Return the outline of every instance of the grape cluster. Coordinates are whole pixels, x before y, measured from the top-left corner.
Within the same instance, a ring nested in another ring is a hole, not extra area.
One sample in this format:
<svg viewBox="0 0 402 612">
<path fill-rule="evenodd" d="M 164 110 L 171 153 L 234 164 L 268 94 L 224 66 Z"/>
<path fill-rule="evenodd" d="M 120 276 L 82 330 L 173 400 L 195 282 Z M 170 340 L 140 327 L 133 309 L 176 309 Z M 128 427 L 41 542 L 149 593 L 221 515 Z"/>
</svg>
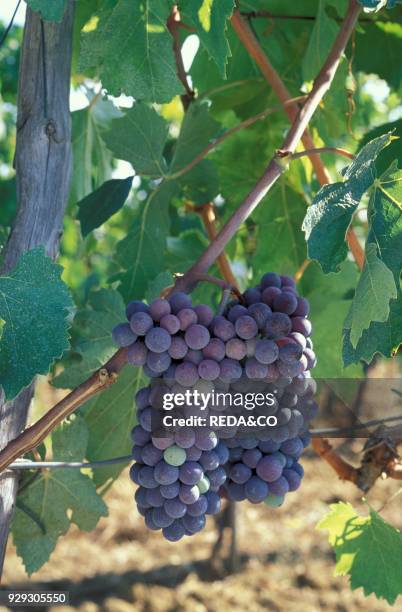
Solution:
<svg viewBox="0 0 402 612">
<path fill-rule="evenodd" d="M 213 431 L 202 430 L 194 431 L 188 428 L 180 430 L 171 435 L 164 434 L 159 436 L 152 432 L 151 419 L 154 387 L 149 386 L 140 390 L 136 396 L 139 423 L 132 431 L 134 465 L 130 473 L 131 478 L 138 486 L 135 496 L 138 510 L 144 517 L 147 527 L 153 530 L 162 529 L 163 535 L 170 541 L 177 541 L 185 535 L 192 535 L 204 528 L 206 520 L 205 515 L 219 513 L 221 505 L 221 499 L 218 492 L 227 477 L 224 467 L 229 458 L 229 451 Z"/>
<path fill-rule="evenodd" d="M 255 504 L 263 501 L 272 506 L 280 505 L 286 493 L 299 487 L 304 472 L 298 461 L 305 446 L 309 443 L 308 424 L 317 409 L 312 397 L 314 389 L 309 371 L 315 366 L 316 358 L 311 340 L 312 326 L 308 318 L 309 305 L 307 300 L 299 296 L 292 278 L 267 272 L 256 287 L 250 288 L 239 298 L 229 303 L 221 314 L 215 315 L 210 307 L 202 304 L 193 306 L 189 295 L 178 292 L 165 299 L 156 299 L 149 305 L 137 301 L 129 302 L 126 311 L 128 322 L 118 325 L 113 331 L 113 337 L 117 344 L 127 348 L 128 363 L 143 367 L 145 373 L 151 380 L 150 385 L 137 393 L 138 424 L 132 434 L 134 445 L 131 478 L 139 486 L 135 496 L 138 509 L 150 529 L 161 529 L 167 539 L 173 541 L 200 531 L 205 524 L 205 515 L 218 513 L 222 496 L 238 502 L 246 498 Z M 236 429 L 224 428 L 212 431 L 184 429 L 159 435 L 153 428 L 152 416 L 159 407 L 160 394 L 169 391 L 175 393 L 189 389 L 256 390 L 259 385 L 275 391 L 277 401 L 273 410 L 278 419 L 278 426 L 270 431 L 262 431 L 246 436 Z"/>
</svg>

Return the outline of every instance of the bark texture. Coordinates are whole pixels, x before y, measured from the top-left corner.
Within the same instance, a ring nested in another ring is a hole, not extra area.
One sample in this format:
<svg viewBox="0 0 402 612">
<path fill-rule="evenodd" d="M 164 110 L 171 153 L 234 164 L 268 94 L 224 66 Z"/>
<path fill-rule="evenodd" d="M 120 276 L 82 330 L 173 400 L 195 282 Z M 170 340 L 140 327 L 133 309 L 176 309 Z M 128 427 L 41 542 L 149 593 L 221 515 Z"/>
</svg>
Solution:
<svg viewBox="0 0 402 612">
<path fill-rule="evenodd" d="M 15 158 L 18 210 L 5 250 L 2 274 L 7 273 L 15 266 L 21 254 L 39 245 L 44 245 L 47 254 L 53 258 L 57 257 L 65 207 L 68 197 L 71 167 L 71 133 L 69 103 L 73 21 L 73 0 L 69 0 L 63 20 L 60 24 L 42 21 L 39 14 L 27 9 L 19 77 L 16 154 Z M 0 390 L 0 450 L 24 430 L 34 387 L 33 383 L 12 402 L 6 402 Z M 18 483 L 18 474 L 6 472 L 0 476 L 0 573 L 3 566 L 5 550 L 14 509 Z"/>
</svg>

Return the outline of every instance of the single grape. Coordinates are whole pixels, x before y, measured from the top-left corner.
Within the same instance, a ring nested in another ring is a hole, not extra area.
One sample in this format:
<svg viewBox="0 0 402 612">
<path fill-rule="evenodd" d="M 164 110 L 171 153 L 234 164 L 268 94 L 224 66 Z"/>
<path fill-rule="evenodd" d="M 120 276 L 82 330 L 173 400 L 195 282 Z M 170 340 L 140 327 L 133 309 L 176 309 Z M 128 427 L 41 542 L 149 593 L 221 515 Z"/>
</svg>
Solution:
<svg viewBox="0 0 402 612">
<path fill-rule="evenodd" d="M 186 449 L 186 451 L 191 448 L 194 444 L 195 440 L 195 433 L 192 429 L 188 428 L 180 428 L 174 435 L 174 440 L 176 445 L 183 449 Z M 187 457 L 188 459 L 188 454 Z"/>
<path fill-rule="evenodd" d="M 139 473 L 142 468 L 141 464 L 135 463 L 131 466 L 130 471 L 130 478 L 134 483 L 138 485 L 140 484 L 140 480 Z"/>
<path fill-rule="evenodd" d="M 235 322 L 240 316 L 248 314 L 248 309 L 244 306 L 240 304 L 235 304 L 229 311 L 227 315 L 227 319 L 232 323 L 236 323 Z"/>
<path fill-rule="evenodd" d="M 199 304 L 201 305 L 197 305 L 194 309 L 196 313 L 198 318 L 198 322 L 202 325 L 208 327 L 212 321 L 214 314 L 212 310 L 209 306 L 204 304 Z"/>
<path fill-rule="evenodd" d="M 203 326 L 198 324 L 194 324 L 189 327 L 186 331 L 184 336 L 186 343 L 190 349 L 198 350 L 202 349 L 206 347 L 210 339 L 210 335 L 208 329 Z"/>
<path fill-rule="evenodd" d="M 221 339 L 217 338 L 211 338 L 207 345 L 203 348 L 202 352 L 205 359 L 211 359 L 219 363 L 225 356 L 225 343 Z"/>
<path fill-rule="evenodd" d="M 210 487 L 210 483 L 207 477 L 205 476 L 203 476 L 198 483 L 197 486 L 200 492 L 200 494 L 204 494 L 208 491 Z"/>
<path fill-rule="evenodd" d="M 244 484 L 250 479 L 252 475 L 252 471 L 249 467 L 242 463 L 237 463 L 233 465 L 230 470 L 229 476 L 234 483 L 240 484 Z"/>
<path fill-rule="evenodd" d="M 148 367 L 152 369 L 154 372 L 161 373 L 165 372 L 169 367 L 171 363 L 171 358 L 168 352 L 159 353 L 149 352 L 147 356 L 147 363 Z"/>
<path fill-rule="evenodd" d="M 191 298 L 186 294 L 182 292 L 176 292 L 169 297 L 168 300 L 170 304 L 173 315 L 174 314 L 178 313 L 181 309 L 186 308 L 192 308 L 192 303 Z"/>
<path fill-rule="evenodd" d="M 266 336 L 270 339 L 275 339 L 280 338 L 286 336 L 292 329 L 292 322 L 288 315 L 280 312 L 273 312 L 268 318 L 264 331 Z"/>
<path fill-rule="evenodd" d="M 168 301 L 164 299 L 158 298 L 151 303 L 149 307 L 149 313 L 155 322 L 159 322 L 165 316 L 171 314 L 171 309 L 170 305 Z"/>
<path fill-rule="evenodd" d="M 151 506 L 152 505 L 147 502 L 147 491 L 151 490 L 150 489 L 146 489 L 140 486 L 136 491 L 134 497 L 137 504 L 138 505 L 144 508 L 150 508 Z"/>
<path fill-rule="evenodd" d="M 178 336 L 174 336 L 171 341 L 171 344 L 168 350 L 169 355 L 174 359 L 179 360 L 183 359 L 188 352 L 188 348 L 183 338 Z"/>
<path fill-rule="evenodd" d="M 114 327 L 112 334 L 113 341 L 120 347 L 127 347 L 134 343 L 137 339 L 137 335 L 133 331 L 128 323 L 121 323 Z"/>
<path fill-rule="evenodd" d="M 284 500 L 284 496 L 279 496 L 271 494 L 270 493 L 264 501 L 265 504 L 270 507 L 275 508 L 279 507 L 283 504 Z"/>
<path fill-rule="evenodd" d="M 163 457 L 166 463 L 170 465 L 178 467 L 182 465 L 186 460 L 186 451 L 178 446 L 174 445 L 164 450 Z"/>
<path fill-rule="evenodd" d="M 241 338 L 245 340 L 251 339 L 253 337 L 258 333 L 258 329 L 257 324 L 253 318 L 249 315 L 245 315 L 238 318 L 235 324 L 235 328 L 237 335 Z"/>
<path fill-rule="evenodd" d="M 130 326 L 132 330 L 136 335 L 140 336 L 144 336 L 153 326 L 153 321 L 150 315 L 146 312 L 135 312 L 130 319 Z"/>
<path fill-rule="evenodd" d="M 223 341 L 226 342 L 232 338 L 234 338 L 236 334 L 234 325 L 228 320 L 223 317 L 219 316 L 220 317 L 216 317 L 212 324 L 213 330 L 214 335 Z"/>
<path fill-rule="evenodd" d="M 250 288 L 245 291 L 244 296 L 245 302 L 246 300 L 247 305 L 250 305 L 255 304 L 261 301 L 261 292 L 256 288 Z"/>
<path fill-rule="evenodd" d="M 296 284 L 295 280 L 291 277 L 286 275 L 281 275 L 281 283 L 282 287 L 287 287 L 296 288 Z"/>
<path fill-rule="evenodd" d="M 151 438 L 150 433 L 144 429 L 139 425 L 138 425 L 133 428 L 131 432 L 131 436 L 132 440 L 136 445 L 143 446 L 149 442 Z"/>
<path fill-rule="evenodd" d="M 145 511 L 144 517 L 145 523 L 148 529 L 157 531 L 160 528 L 154 523 L 153 518 L 153 509 L 149 509 Z"/>
<path fill-rule="evenodd" d="M 258 302 L 251 305 L 248 309 L 248 313 L 256 322 L 259 329 L 264 329 L 266 323 L 268 318 L 272 311 L 268 305 L 262 302 Z"/>
<path fill-rule="evenodd" d="M 198 366 L 198 374 L 203 380 L 210 381 L 216 380 L 219 376 L 220 372 L 220 368 L 217 362 L 207 359 L 203 359 Z"/>
<path fill-rule="evenodd" d="M 307 317 L 309 313 L 310 309 L 310 306 L 308 300 L 304 298 L 298 296 L 297 301 L 297 307 L 293 314 L 295 316 Z"/>
<path fill-rule="evenodd" d="M 262 295 L 262 299 L 263 303 L 264 303 L 270 307 L 272 307 L 274 300 L 277 296 L 281 295 L 281 291 L 278 287 L 271 286 L 263 290 Z"/>
<path fill-rule="evenodd" d="M 131 317 L 134 313 L 140 312 L 148 312 L 149 310 L 149 306 L 144 303 L 140 301 L 133 301 L 129 302 L 126 308 L 126 317 L 129 321 Z"/>
<path fill-rule="evenodd" d="M 285 496 L 289 491 L 289 485 L 286 479 L 282 475 L 280 478 L 275 481 L 270 483 L 269 487 L 270 493 L 279 496 Z"/>
<path fill-rule="evenodd" d="M 228 358 L 234 359 L 238 361 L 242 360 L 247 354 L 247 350 L 246 345 L 244 341 L 237 338 L 232 338 L 227 342 L 226 347 L 226 354 Z"/>
<path fill-rule="evenodd" d="M 167 485 L 171 484 L 177 480 L 179 476 L 179 470 L 177 467 L 170 465 L 163 460 L 162 460 L 154 467 L 154 477 L 157 483 L 161 485 Z"/>
<path fill-rule="evenodd" d="M 175 498 L 179 495 L 180 487 L 181 487 L 180 483 L 177 479 L 176 481 L 168 485 L 161 485 L 159 488 L 162 496 L 166 499 L 171 499 Z"/>
<path fill-rule="evenodd" d="M 226 479 L 226 474 L 225 469 L 221 466 L 216 469 L 208 473 L 208 477 L 210 482 L 210 486 L 213 491 L 218 491 L 221 486 L 225 483 Z"/>
<path fill-rule="evenodd" d="M 188 505 L 187 507 L 187 511 L 190 516 L 197 517 L 205 514 L 208 508 L 208 503 L 207 499 L 205 495 L 201 494 L 198 500 L 193 504 Z"/>
<path fill-rule="evenodd" d="M 242 456 L 242 460 L 245 465 L 250 468 L 255 468 L 262 457 L 262 455 L 261 451 L 257 448 L 252 448 L 254 449 L 249 449 L 244 452 Z"/>
<path fill-rule="evenodd" d="M 200 495 L 200 491 L 197 485 L 193 485 L 193 486 L 181 484 L 179 494 L 179 498 L 183 503 L 187 505 L 195 503 L 199 499 Z"/>
<path fill-rule="evenodd" d="M 156 465 L 162 458 L 163 454 L 161 450 L 155 447 L 152 443 L 147 443 L 141 450 L 141 460 L 144 464 L 152 467 Z"/>
<path fill-rule="evenodd" d="M 307 368 L 310 370 L 314 368 L 317 362 L 316 356 L 313 350 L 309 348 L 305 348 L 304 352 L 303 350 L 303 355 L 306 357 L 307 361 Z"/>
<path fill-rule="evenodd" d="M 257 465 L 256 470 L 258 476 L 268 483 L 277 480 L 282 474 L 283 467 L 278 459 L 268 455 L 262 458 Z"/>
<path fill-rule="evenodd" d="M 200 458 L 202 454 L 202 451 L 195 446 L 193 446 L 186 449 L 186 456 L 188 461 L 193 461 L 197 462 Z"/>
<path fill-rule="evenodd" d="M 281 444 L 280 450 L 285 454 L 297 458 L 301 455 L 304 449 L 304 445 L 299 437 L 284 441 L 282 445 Z"/>
<path fill-rule="evenodd" d="M 161 353 L 166 352 L 170 348 L 171 342 L 171 337 L 165 329 L 161 328 L 151 328 L 147 333 L 145 337 L 145 344 L 149 350 L 155 353 Z"/>
<path fill-rule="evenodd" d="M 174 499 L 168 499 L 164 501 L 164 509 L 167 515 L 174 519 L 178 519 L 183 517 L 186 513 L 186 506 L 183 502 L 176 498 Z"/>
<path fill-rule="evenodd" d="M 255 350 L 255 356 L 256 360 L 263 364 L 269 365 L 277 360 L 279 354 L 279 350 L 277 345 L 273 341 L 265 339 L 257 340 Z"/>
<path fill-rule="evenodd" d="M 198 319 L 196 312 L 191 308 L 184 308 L 177 313 L 177 317 L 180 322 L 180 331 L 184 331 L 192 325 L 197 323 Z"/>
<path fill-rule="evenodd" d="M 132 449 L 132 457 L 134 461 L 138 462 L 142 462 L 142 447 L 138 446 L 134 446 Z"/>
<path fill-rule="evenodd" d="M 299 375 L 304 371 L 304 367 L 300 360 L 293 363 L 285 363 L 280 360 L 277 365 L 279 372 L 282 377 L 288 377 L 292 378 Z"/>
<path fill-rule="evenodd" d="M 154 468 L 149 466 L 144 466 L 139 469 L 138 474 L 138 484 L 146 488 L 156 488 L 158 485 L 158 483 L 154 477 Z"/>
<path fill-rule="evenodd" d="M 229 451 L 227 447 L 224 443 L 220 441 L 215 448 L 214 451 L 217 455 L 219 460 L 219 464 L 221 465 L 225 464 L 228 461 L 229 457 Z"/>
<path fill-rule="evenodd" d="M 298 343 L 293 342 L 284 345 L 279 348 L 279 357 L 281 361 L 287 364 L 292 364 L 300 360 L 303 353 L 302 347 Z"/>
<path fill-rule="evenodd" d="M 192 363 L 197 366 L 202 362 L 203 358 L 203 354 L 201 350 L 199 350 L 189 349 L 186 354 L 183 361 L 187 361 Z"/>
<path fill-rule="evenodd" d="M 173 523 L 174 519 L 173 519 L 168 515 L 163 507 L 157 507 L 152 510 L 152 517 L 154 524 L 160 528 L 165 528 L 169 526 Z"/>
<path fill-rule="evenodd" d="M 267 496 L 269 491 L 267 483 L 263 480 L 257 476 L 252 476 L 245 485 L 245 494 L 250 501 L 254 503 L 259 503 L 263 501 Z"/>
<path fill-rule="evenodd" d="M 281 312 L 290 315 L 294 313 L 296 309 L 298 304 L 297 299 L 291 292 L 287 291 L 283 291 L 280 295 L 276 296 L 273 301 L 273 310 Z"/>
<path fill-rule="evenodd" d="M 188 461 L 179 467 L 179 478 L 183 484 L 191 485 L 195 485 L 199 482 L 203 475 L 203 470 L 199 463 L 191 461 Z"/>
<path fill-rule="evenodd" d="M 174 441 L 172 436 L 167 434 L 163 434 L 165 435 L 159 436 L 156 435 L 152 436 L 152 444 L 157 448 L 163 451 L 174 443 Z"/>
<path fill-rule="evenodd" d="M 207 507 L 206 514 L 213 515 L 217 514 L 220 512 L 221 506 L 221 501 L 220 496 L 216 493 L 210 490 L 205 495 L 205 496 L 207 500 Z"/>
<path fill-rule="evenodd" d="M 172 524 L 162 529 L 163 534 L 165 538 L 169 541 L 174 542 L 179 541 L 185 534 L 185 529 L 181 522 L 176 519 Z"/>
<path fill-rule="evenodd" d="M 251 357 L 247 359 L 245 366 L 245 370 L 246 374 L 249 379 L 263 379 L 267 377 L 268 371 L 268 366 L 259 362 L 255 357 Z"/>
<path fill-rule="evenodd" d="M 213 450 L 207 451 L 202 453 L 199 459 L 199 462 L 202 467 L 204 471 L 208 471 L 215 470 L 220 464 L 219 457 L 217 453 Z"/>
<path fill-rule="evenodd" d="M 201 430 L 196 431 L 195 440 L 195 445 L 203 451 L 208 451 L 212 450 L 216 447 L 218 443 L 218 439 L 216 433 L 213 431 Z"/>
<path fill-rule="evenodd" d="M 311 335 L 312 330 L 312 326 L 310 321 L 309 320 L 302 317 L 293 317 L 292 320 L 292 330 L 300 333 L 307 337 Z"/>
<path fill-rule="evenodd" d="M 226 488 L 227 494 L 230 500 L 233 501 L 242 501 L 246 499 L 245 487 L 244 484 L 240 484 L 233 482 L 231 482 L 227 484 Z"/>
<path fill-rule="evenodd" d="M 220 379 L 225 382 L 230 382 L 239 379 L 242 375 L 242 368 L 240 364 L 236 361 L 232 359 L 226 358 L 220 362 Z"/>
<path fill-rule="evenodd" d="M 180 322 L 177 316 L 176 316 L 172 314 L 168 314 L 163 317 L 160 321 L 160 326 L 161 328 L 166 330 L 170 335 L 174 335 L 175 334 L 179 331 L 180 327 Z"/>
<path fill-rule="evenodd" d="M 150 507 L 162 507 L 164 504 L 165 500 L 161 494 L 158 486 L 157 488 L 150 489 L 146 489 L 146 500 Z"/>
<path fill-rule="evenodd" d="M 130 345 L 127 351 L 127 361 L 131 364 L 137 366 L 144 366 L 147 360 L 148 350 L 144 343 L 140 340 L 137 340 L 134 344 Z"/>
<path fill-rule="evenodd" d="M 296 470 L 292 468 L 293 469 L 286 469 L 283 471 L 283 475 L 286 479 L 288 483 L 289 487 L 289 491 L 295 491 L 300 487 L 301 481 L 301 477 Z"/>
<path fill-rule="evenodd" d="M 187 515 L 183 517 L 182 522 L 185 529 L 192 534 L 198 533 L 200 531 L 205 527 L 206 520 L 204 515 L 197 516 L 193 516 Z"/>
<path fill-rule="evenodd" d="M 178 365 L 175 372 L 175 379 L 178 383 L 184 387 L 190 387 L 194 385 L 197 381 L 199 379 L 197 367 L 193 363 L 189 362 L 183 362 Z"/>
<path fill-rule="evenodd" d="M 280 278 L 277 274 L 273 273 L 265 273 L 261 280 L 261 288 L 264 289 L 268 287 L 273 287 L 280 288 L 282 283 Z"/>
<path fill-rule="evenodd" d="M 304 349 L 307 347 L 307 340 L 304 335 L 297 332 L 291 332 L 289 335 L 289 339 L 293 340 L 294 341 L 298 344 Z"/>
</svg>

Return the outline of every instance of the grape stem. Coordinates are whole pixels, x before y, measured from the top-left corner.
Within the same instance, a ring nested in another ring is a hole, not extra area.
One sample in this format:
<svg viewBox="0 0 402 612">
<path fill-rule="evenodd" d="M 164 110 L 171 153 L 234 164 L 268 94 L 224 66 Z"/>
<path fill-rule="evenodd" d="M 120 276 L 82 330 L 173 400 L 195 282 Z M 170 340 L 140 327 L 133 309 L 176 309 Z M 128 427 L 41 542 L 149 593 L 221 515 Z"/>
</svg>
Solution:
<svg viewBox="0 0 402 612">
<path fill-rule="evenodd" d="M 355 159 L 355 155 L 352 153 L 344 149 L 336 147 L 321 147 L 319 148 L 307 149 L 303 151 L 292 153 L 282 150 L 278 150 L 277 155 L 279 158 L 292 161 L 306 156 L 310 157 L 314 155 L 319 155 L 323 153 L 332 153 L 346 157 L 352 160 Z"/>
<path fill-rule="evenodd" d="M 126 350 L 120 348 L 104 366 L 60 401 L 34 424 L 27 428 L 0 452 L 0 472 L 25 453 L 37 447 L 55 427 L 77 408 L 90 398 L 113 383 L 126 363 Z M 331 85 L 341 58 L 357 21 L 361 7 L 356 0 L 350 0 L 345 18 L 327 58 L 314 83 L 313 88 L 300 109 L 296 108 L 292 110 L 293 123 L 282 145 L 281 149 L 294 153 L 305 132 L 314 113 Z M 274 155 L 263 175 L 254 188 L 220 231 L 197 262 L 181 277 L 177 280 L 173 291 L 188 291 L 188 287 L 192 287 L 197 274 L 205 274 L 243 223 L 257 206 L 282 174 L 284 170 L 278 163 Z M 235 11 L 232 20 L 233 26 L 243 23 L 250 32 L 237 10 Z M 285 100 L 290 98 L 281 81 L 277 82 Z M 314 155 L 311 160 L 319 160 L 318 156 Z M 244 31 L 240 26 L 235 30 Z M 315 147 L 313 143 L 306 148 Z"/>
</svg>

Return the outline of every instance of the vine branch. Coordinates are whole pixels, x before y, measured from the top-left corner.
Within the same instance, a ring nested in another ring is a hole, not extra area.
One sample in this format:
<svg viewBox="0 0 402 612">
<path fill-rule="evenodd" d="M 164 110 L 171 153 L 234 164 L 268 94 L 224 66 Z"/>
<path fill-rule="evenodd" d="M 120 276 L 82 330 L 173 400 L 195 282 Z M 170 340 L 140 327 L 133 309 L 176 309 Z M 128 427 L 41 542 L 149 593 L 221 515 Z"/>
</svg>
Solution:
<svg viewBox="0 0 402 612">
<path fill-rule="evenodd" d="M 8 444 L 0 453 L 0 473 L 16 459 L 34 448 L 65 418 L 84 402 L 114 381 L 125 363 L 126 349 L 120 349 L 104 366 L 52 408 L 40 419 Z M 352 33 L 360 12 L 360 6 L 356 0 L 350 0 L 347 13 L 326 61 L 316 79 L 312 90 L 297 114 L 281 148 L 294 153 L 314 113 L 331 84 L 348 41 Z M 195 274 L 206 273 L 242 224 L 257 206 L 284 171 L 274 158 L 269 163 L 263 175 L 254 188 L 220 231 L 193 267 L 182 277 L 177 279 L 173 291 L 180 290 L 190 291 L 196 284 Z M 286 93 L 285 99 L 291 97 Z"/>
</svg>

